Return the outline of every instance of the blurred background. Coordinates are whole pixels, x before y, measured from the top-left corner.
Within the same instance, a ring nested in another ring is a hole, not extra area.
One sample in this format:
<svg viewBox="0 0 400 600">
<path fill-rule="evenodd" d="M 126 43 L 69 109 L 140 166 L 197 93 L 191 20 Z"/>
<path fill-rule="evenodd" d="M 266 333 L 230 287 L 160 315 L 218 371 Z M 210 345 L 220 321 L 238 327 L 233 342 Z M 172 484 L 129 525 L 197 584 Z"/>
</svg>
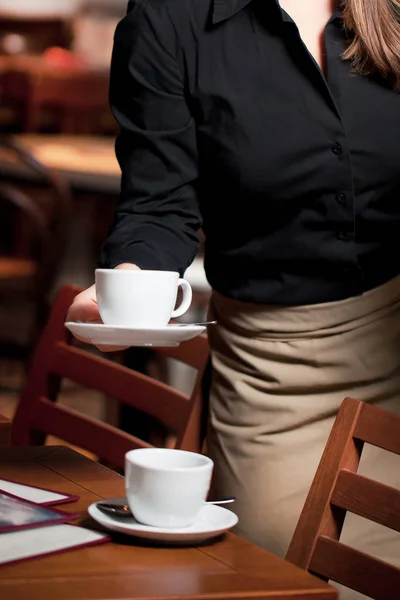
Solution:
<svg viewBox="0 0 400 600">
<path fill-rule="evenodd" d="M 108 107 L 109 68 L 115 27 L 126 11 L 127 0 L 0 0 L 0 360 L 0 412 L 11 417 L 29 364 L 29 357 L 42 330 L 55 292 L 63 282 L 86 287 L 92 283 L 100 246 L 110 224 L 120 185 L 120 171 L 114 155 L 114 142 L 118 130 Z M 200 320 L 205 316 L 210 290 L 204 275 L 202 250 L 186 274 L 194 290 L 193 310 L 185 316 L 186 321 Z M 109 414 L 107 399 L 86 392 L 83 403 L 82 392 L 66 384 L 64 401 L 82 408 L 97 418 L 110 420 L 121 417 Z M 126 364 L 144 371 L 155 368 L 151 361 L 151 352 L 136 350 L 123 357 Z M 182 389 L 190 384 L 190 375 L 162 367 L 160 376 L 167 377 Z"/>
</svg>

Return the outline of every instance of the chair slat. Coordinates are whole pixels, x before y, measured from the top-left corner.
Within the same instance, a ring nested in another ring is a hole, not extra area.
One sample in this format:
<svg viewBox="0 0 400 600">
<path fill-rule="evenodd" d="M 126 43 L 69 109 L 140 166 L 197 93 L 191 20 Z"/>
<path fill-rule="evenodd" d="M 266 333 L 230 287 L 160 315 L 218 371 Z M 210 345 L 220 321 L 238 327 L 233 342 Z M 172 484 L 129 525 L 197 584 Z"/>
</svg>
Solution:
<svg viewBox="0 0 400 600">
<path fill-rule="evenodd" d="M 370 405 L 363 405 L 360 414 L 354 433 L 354 437 L 386 450 L 400 455 L 400 419 L 397 418 L 393 419 L 391 414 L 378 407 Z"/>
<path fill-rule="evenodd" d="M 343 470 L 339 473 L 337 481 L 331 500 L 334 505 L 385 526 L 400 532 L 400 491 L 396 489 L 349 471 Z"/>
<path fill-rule="evenodd" d="M 321 536 L 317 540 L 314 554 L 310 566 L 310 571 L 367 595 L 376 600 L 398 600 L 400 593 L 400 569 L 327 537 Z"/>
<path fill-rule="evenodd" d="M 188 417 L 189 403 L 186 396 L 162 383 L 144 375 L 78 348 L 60 342 L 56 346 L 48 369 L 53 373 L 71 379 L 84 386 L 101 391 L 108 396 L 117 398 L 123 402 L 140 410 L 157 419 L 170 430 L 177 431 L 182 427 Z"/>
<path fill-rule="evenodd" d="M 124 469 L 124 454 L 130 450 L 138 448 L 149 447 L 150 445 L 137 438 L 110 425 L 94 419 L 64 406 L 53 403 L 45 398 L 40 398 L 31 424 L 32 428 L 58 437 L 74 445 L 80 446 L 85 439 L 85 449 L 103 459 L 105 458 L 116 467 Z"/>
</svg>

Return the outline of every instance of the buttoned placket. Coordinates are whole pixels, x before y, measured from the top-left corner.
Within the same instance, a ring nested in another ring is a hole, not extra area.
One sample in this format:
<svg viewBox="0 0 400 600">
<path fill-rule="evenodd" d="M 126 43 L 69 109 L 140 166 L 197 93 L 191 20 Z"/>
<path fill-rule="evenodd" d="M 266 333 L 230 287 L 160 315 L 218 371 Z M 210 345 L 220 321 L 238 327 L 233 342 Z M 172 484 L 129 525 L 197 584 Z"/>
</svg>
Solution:
<svg viewBox="0 0 400 600">
<path fill-rule="evenodd" d="M 331 152 L 334 160 L 338 161 L 340 167 L 343 171 L 343 180 L 346 184 L 336 191 L 332 199 L 332 212 L 341 215 L 343 227 L 336 231 L 336 237 L 341 243 L 352 244 L 353 254 L 353 267 L 344 267 L 344 275 L 349 278 L 355 288 L 361 287 L 362 271 L 358 263 L 356 244 L 356 219 L 354 185 L 352 168 L 346 133 L 342 117 L 332 89 L 332 81 L 337 75 L 334 68 L 334 63 L 336 59 L 334 43 L 334 28 L 338 26 L 339 14 L 335 13 L 326 26 L 324 34 L 327 59 L 327 75 L 325 76 L 315 59 L 302 40 L 296 23 L 284 9 L 280 8 L 283 28 L 287 35 L 296 36 L 298 43 L 314 66 L 314 73 L 318 76 L 324 96 L 339 120 L 342 133 L 342 140 L 332 140 Z"/>
</svg>

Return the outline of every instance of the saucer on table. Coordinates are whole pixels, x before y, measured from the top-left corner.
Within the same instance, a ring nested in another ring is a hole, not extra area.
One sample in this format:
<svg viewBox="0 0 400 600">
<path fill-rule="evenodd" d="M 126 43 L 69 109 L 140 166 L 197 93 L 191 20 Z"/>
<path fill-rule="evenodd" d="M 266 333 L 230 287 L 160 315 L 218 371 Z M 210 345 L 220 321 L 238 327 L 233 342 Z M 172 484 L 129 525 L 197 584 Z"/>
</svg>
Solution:
<svg viewBox="0 0 400 600">
<path fill-rule="evenodd" d="M 204 505 L 195 523 L 183 528 L 163 528 L 144 525 L 138 522 L 132 517 L 112 517 L 105 514 L 97 508 L 97 503 L 93 503 L 88 508 L 89 515 L 98 523 L 107 529 L 139 538 L 161 542 L 186 544 L 193 543 L 198 543 L 217 536 L 227 531 L 236 525 L 238 521 L 238 517 L 231 511 L 220 506 L 210 504 Z M 115 503 L 126 504 L 126 498 L 111 499 L 110 502 Z"/>
<path fill-rule="evenodd" d="M 200 335 L 206 330 L 205 326 L 185 324 L 170 324 L 166 326 L 158 328 L 147 328 L 143 329 L 121 326 L 116 326 L 94 323 L 66 322 L 65 325 L 72 333 L 78 335 L 89 343 L 97 345 L 116 345 L 139 346 L 177 346 L 182 342 L 187 341 Z"/>
</svg>

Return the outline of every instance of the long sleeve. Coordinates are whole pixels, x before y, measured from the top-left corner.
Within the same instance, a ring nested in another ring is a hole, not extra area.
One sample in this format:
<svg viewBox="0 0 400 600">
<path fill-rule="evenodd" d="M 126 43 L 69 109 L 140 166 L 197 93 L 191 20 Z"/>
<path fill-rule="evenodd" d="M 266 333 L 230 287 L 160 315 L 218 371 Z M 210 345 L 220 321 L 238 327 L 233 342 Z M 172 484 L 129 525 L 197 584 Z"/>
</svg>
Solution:
<svg viewBox="0 0 400 600">
<path fill-rule="evenodd" d="M 111 109 L 120 127 L 120 132 L 116 144 L 116 153 L 122 172 L 121 192 L 113 224 L 101 252 L 100 263 L 105 267 L 112 268 L 124 262 L 132 262 L 145 269 L 163 269 L 183 272 L 193 259 L 199 246 L 197 232 L 201 225 L 201 218 L 196 195 L 196 183 L 198 175 L 198 163 L 195 127 L 186 101 L 183 77 L 177 57 L 178 47 L 175 31 L 163 6 L 153 7 L 148 0 L 133 0 L 129 13 L 118 25 L 115 36 L 111 69 L 110 96 Z"/>
</svg>

